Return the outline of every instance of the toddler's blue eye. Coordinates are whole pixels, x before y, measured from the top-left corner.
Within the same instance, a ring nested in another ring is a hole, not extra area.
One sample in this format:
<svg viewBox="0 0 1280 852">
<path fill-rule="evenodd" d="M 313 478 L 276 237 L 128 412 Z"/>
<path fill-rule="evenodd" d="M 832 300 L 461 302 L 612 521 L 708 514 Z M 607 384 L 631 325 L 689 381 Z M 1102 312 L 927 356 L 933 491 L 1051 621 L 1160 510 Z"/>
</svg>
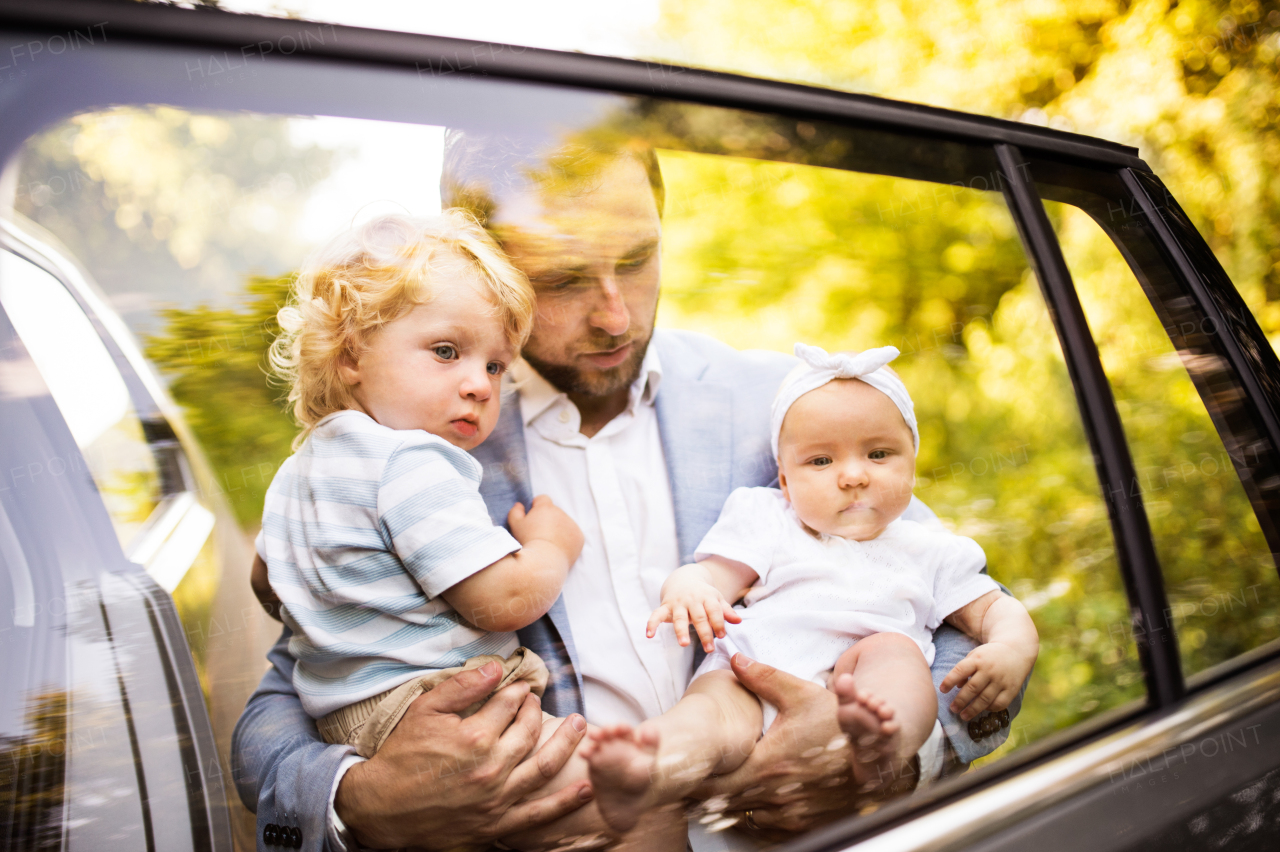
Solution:
<svg viewBox="0 0 1280 852">
<path fill-rule="evenodd" d="M 812 464 L 819 467 L 823 467 L 831 464 L 832 460 L 827 457 L 819 457 L 812 460 Z"/>
<path fill-rule="evenodd" d="M 501 376 L 505 371 L 505 366 L 502 362 L 490 362 L 487 366 L 487 372 L 493 376 Z"/>
<path fill-rule="evenodd" d="M 869 458 L 873 460 L 881 460 L 887 458 L 888 454 L 885 450 L 876 450 L 869 453 Z"/>
<path fill-rule="evenodd" d="M 454 346 L 448 345 L 433 346 L 433 353 L 444 360 L 452 360 L 457 357 L 457 350 Z"/>
</svg>

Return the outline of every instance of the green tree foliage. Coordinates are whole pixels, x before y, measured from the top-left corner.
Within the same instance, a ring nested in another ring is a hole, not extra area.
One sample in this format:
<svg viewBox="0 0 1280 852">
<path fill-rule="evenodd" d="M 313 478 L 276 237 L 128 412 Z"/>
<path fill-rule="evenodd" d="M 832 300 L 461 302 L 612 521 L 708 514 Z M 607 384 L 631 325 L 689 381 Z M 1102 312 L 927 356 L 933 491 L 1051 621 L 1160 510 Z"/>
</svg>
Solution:
<svg viewBox="0 0 1280 852">
<path fill-rule="evenodd" d="M 1041 309 L 1014 250 L 992 253 L 993 235 L 973 226 L 975 210 L 924 186 L 860 186 L 815 172 L 801 183 L 777 167 L 739 166 L 740 174 L 704 164 L 685 203 L 713 209 L 681 229 L 678 198 L 667 231 L 664 317 L 669 323 L 710 327 L 735 344 L 786 347 L 795 338 L 844 348 L 896 343 L 922 419 L 918 493 L 959 529 L 983 543 L 995 574 L 1031 604 L 1045 644 L 1014 740 L 1025 741 L 1141 693 L 1108 527 L 1089 453 L 1078 436 L 1074 401 L 1063 389 L 1049 326 L 1029 318 Z M 1276 133 L 1280 12 L 1275 5 L 1244 2 L 958 2 L 943 6 L 911 0 L 872 4 L 695 0 L 663 7 L 664 54 L 679 61 L 872 93 L 1097 134 L 1138 146 L 1187 209 L 1273 340 L 1280 344 L 1277 186 L 1280 146 Z M 1080 210 L 1050 204 L 1050 208 L 1119 405 L 1165 574 L 1185 670 L 1193 674 L 1275 638 L 1280 607 L 1275 564 L 1221 442 L 1164 329 L 1114 246 Z M 1026 475 L 948 476 L 999 447 L 1011 435 L 1026 443 Z M 780 144 L 773 153 L 748 145 L 743 154 L 806 161 Z M 763 259 L 777 255 L 801 261 L 768 268 Z M 713 310 L 717 296 L 737 305 L 737 313 Z M 689 170 L 671 155 L 669 173 Z"/>
<path fill-rule="evenodd" d="M 31 139 L 22 154 L 15 208 L 50 231 L 86 266 L 136 333 L 155 331 L 156 304 L 192 305 L 201 302 L 222 306 L 235 304 L 248 271 L 275 276 L 293 268 L 304 249 L 292 230 L 311 187 L 330 173 L 334 152 L 291 142 L 287 120 L 270 116 L 194 114 L 172 108 L 129 108 L 82 115 Z"/>
<path fill-rule="evenodd" d="M 663 58 L 716 69 L 788 79 L 1075 130 L 1135 145 L 1170 187 L 1210 243 L 1275 344 L 1280 340 L 1280 101 L 1280 3 L 1251 0 L 1004 0 L 965 0 L 944 4 L 916 0 L 856 4 L 837 0 L 683 0 L 665 3 L 658 33 L 665 39 L 654 52 Z"/>
<path fill-rule="evenodd" d="M 281 401 L 282 389 L 268 382 L 265 352 L 279 331 L 275 313 L 286 303 L 292 276 L 274 278 L 252 277 L 246 285 L 246 299 L 240 310 L 202 306 L 163 309 L 164 333 L 149 338 L 144 352 L 170 379 L 170 392 L 181 405 L 215 472 L 216 480 L 243 525 L 252 526 L 260 522 L 265 491 L 297 432 Z"/>
<path fill-rule="evenodd" d="M 51 692 L 31 697 L 26 716 L 28 733 L 14 737 L 0 737 L 0 834 L 13 849 L 33 850 L 60 849 L 63 830 L 64 786 L 66 771 L 68 694 L 61 692 Z"/>
<path fill-rule="evenodd" d="M 290 138 L 287 119 L 270 116 L 191 113 L 167 107 L 115 109 L 76 117 L 31 140 L 23 151 L 15 208 L 47 229 L 89 270 L 136 333 L 149 337 L 147 352 L 168 379 L 173 397 L 184 409 L 240 522 L 249 526 L 259 523 L 264 490 L 289 447 L 294 427 L 266 381 L 263 354 L 277 330 L 274 313 L 285 301 L 290 277 L 273 277 L 294 267 L 305 249 L 292 232 L 312 186 L 330 174 L 335 153 L 316 146 L 297 146 Z M 259 269 L 269 275 L 244 274 Z"/>
<path fill-rule="evenodd" d="M 1083 211 L 1050 202 L 1049 208 L 1109 378 L 1134 459 L 1138 479 L 1128 489 L 1142 494 L 1165 576 L 1171 612 L 1186 674 L 1197 673 L 1275 638 L 1280 620 L 1280 599 L 1275 562 L 1224 445 L 1179 355 L 1130 269 L 1114 245 Z M 1247 450 L 1235 450 L 1240 461 L 1248 461 Z"/>
</svg>

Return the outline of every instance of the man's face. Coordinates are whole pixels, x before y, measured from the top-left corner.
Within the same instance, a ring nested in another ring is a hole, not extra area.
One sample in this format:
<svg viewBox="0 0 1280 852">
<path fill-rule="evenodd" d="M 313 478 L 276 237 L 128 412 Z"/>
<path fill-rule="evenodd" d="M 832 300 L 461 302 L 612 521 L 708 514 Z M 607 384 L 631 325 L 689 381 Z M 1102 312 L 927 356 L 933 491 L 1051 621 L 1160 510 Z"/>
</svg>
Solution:
<svg viewBox="0 0 1280 852">
<path fill-rule="evenodd" d="M 628 387 L 637 376 L 653 329 L 659 290 L 660 219 L 645 169 L 630 157 L 620 156 L 605 168 L 591 186 L 572 193 L 533 192 L 505 201 L 493 218 L 493 230 L 517 267 L 528 275 L 537 296 L 537 311 L 532 333 L 523 351 L 524 358 L 561 392 L 602 397 Z"/>
</svg>

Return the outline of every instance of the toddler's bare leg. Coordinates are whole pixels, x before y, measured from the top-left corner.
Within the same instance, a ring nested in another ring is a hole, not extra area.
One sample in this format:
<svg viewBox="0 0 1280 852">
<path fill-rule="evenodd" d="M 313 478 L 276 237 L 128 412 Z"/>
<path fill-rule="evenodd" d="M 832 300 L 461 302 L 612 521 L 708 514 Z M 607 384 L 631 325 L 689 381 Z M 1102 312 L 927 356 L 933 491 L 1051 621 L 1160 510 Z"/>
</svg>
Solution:
<svg viewBox="0 0 1280 852">
<path fill-rule="evenodd" d="M 838 723 L 850 738 L 853 749 L 851 761 L 855 782 L 862 791 L 876 791 L 903 776 L 906 767 L 932 731 L 936 718 L 936 702 L 930 670 L 918 645 L 905 635 L 881 632 L 860 640 L 839 658 L 830 678 L 830 685 L 838 700 Z"/>
<path fill-rule="evenodd" d="M 643 814 L 663 804 L 678 803 L 696 789 L 709 775 L 729 772 L 744 761 L 761 735 L 762 715 L 758 699 L 739 684 L 730 671 L 711 671 L 694 680 L 677 706 L 656 719 L 648 720 L 635 730 L 626 724 L 588 732 L 589 742 L 582 748 L 590 767 L 590 776 L 602 818 L 617 831 L 629 831 Z"/>
</svg>

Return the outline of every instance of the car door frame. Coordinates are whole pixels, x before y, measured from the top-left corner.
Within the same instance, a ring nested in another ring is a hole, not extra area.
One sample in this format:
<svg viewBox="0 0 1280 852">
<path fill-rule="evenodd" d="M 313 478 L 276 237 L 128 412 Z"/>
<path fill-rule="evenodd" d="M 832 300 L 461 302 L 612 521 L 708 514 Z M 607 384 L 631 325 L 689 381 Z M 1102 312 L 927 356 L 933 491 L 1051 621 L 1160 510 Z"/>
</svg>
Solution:
<svg viewBox="0 0 1280 852">
<path fill-rule="evenodd" d="M 839 124 L 851 128 L 881 128 L 934 140 L 951 140 L 990 147 L 999 159 L 1002 187 L 1057 324 L 1103 484 L 1123 486 L 1134 469 L 1114 402 L 1057 241 L 1045 217 L 1039 183 L 1027 174 L 1062 163 L 1118 178 L 1128 190 L 1127 203 L 1153 232 L 1156 246 L 1189 293 L 1195 310 L 1219 323 L 1226 362 L 1242 384 L 1261 439 L 1268 443 L 1254 483 L 1267 491 L 1262 502 L 1268 514 L 1277 506 L 1280 435 L 1280 363 L 1258 324 L 1204 242 L 1134 148 L 1049 129 L 866 96 L 669 65 L 428 36 L 211 12 L 87 2 L 52 4 L 21 0 L 0 11 L 0 26 L 43 36 L 101 26 L 109 41 L 142 50 L 186 50 L 247 60 L 246 46 L 308 42 L 304 56 L 269 61 L 326 61 L 410 71 L 427 80 L 453 74 L 659 98 Z M 867 817 L 798 839 L 794 849 L 835 848 L 916 825 L 918 835 L 930 815 L 996 790 L 1016 795 L 1027 807 L 1004 805 L 1004 813 L 1029 816 L 1040 811 L 1029 797 L 1035 772 L 1051 774 L 1056 760 L 1075 766 L 1080 790 L 1092 790 L 1116 759 L 1136 759 L 1203 729 L 1207 719 L 1237 719 L 1274 699 L 1273 670 L 1280 646 L 1268 646 L 1188 683 L 1184 681 L 1151 534 L 1139 496 L 1108 501 L 1147 682 L 1148 702 L 1100 716 L 988 766 Z M 0 109 L 22 108 L 32 115 L 0 132 L 0 157 L 6 161 L 36 125 L 64 116 L 67 103 L 40 103 L 30 97 L 9 100 L 0 91 Z M 1278 550 L 1273 514 L 1262 522 L 1274 552 Z M 991 833 L 974 825 L 965 837 L 974 842 Z M 909 842 L 909 848 L 925 848 L 939 839 Z"/>
<path fill-rule="evenodd" d="M 100 576 L 110 575 L 125 598 L 141 605 L 147 632 L 154 642 L 159 671 L 167 693 L 183 765 L 187 768 L 187 799 L 195 849 L 220 850 L 231 849 L 230 830 L 225 804 L 227 791 L 216 748 L 213 729 L 183 627 L 168 588 L 163 588 L 138 559 L 140 543 L 134 542 L 122 558 L 134 563 L 123 570 L 110 555 L 120 549 L 115 533 L 98 546 L 107 566 Z M 144 547 L 168 535 L 198 511 L 213 515 L 198 505 L 201 490 L 169 418 L 173 409 L 127 332 L 100 300 L 83 271 L 75 267 L 68 255 L 7 221 L 0 221 L 0 248 L 36 266 L 66 289 L 103 343 L 123 381 L 142 426 L 148 445 L 156 452 L 163 488 L 160 502 L 136 537 Z M 139 747 L 129 699 L 129 683 L 121 676 L 120 685 L 139 787 L 146 791 L 147 762 Z M 88 478 L 61 477 L 62 487 L 82 491 L 80 501 L 101 501 Z M 112 644 L 111 610 L 118 605 L 104 599 L 101 610 L 107 635 Z M 88 469 L 83 460 L 71 465 L 78 470 Z M 144 795 L 144 813 L 149 824 L 151 818 Z"/>
</svg>

